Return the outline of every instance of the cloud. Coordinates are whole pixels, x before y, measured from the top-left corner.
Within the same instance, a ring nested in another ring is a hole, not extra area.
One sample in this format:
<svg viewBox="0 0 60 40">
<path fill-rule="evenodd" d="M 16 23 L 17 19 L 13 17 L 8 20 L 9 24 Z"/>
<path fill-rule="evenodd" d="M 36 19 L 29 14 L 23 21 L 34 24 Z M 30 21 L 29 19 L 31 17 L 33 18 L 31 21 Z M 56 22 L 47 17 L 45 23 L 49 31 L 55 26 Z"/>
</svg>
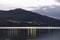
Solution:
<svg viewBox="0 0 60 40">
<path fill-rule="evenodd" d="M 55 0 L 55 1 L 60 3 L 60 0 Z"/>
<path fill-rule="evenodd" d="M 47 5 L 52 5 L 55 4 L 55 5 L 60 5 L 59 3 L 58 4 L 55 2 L 55 0 L 0 0 L 0 4 L 5 5 L 0 7 L 0 11 L 3 8 L 3 9 L 14 9 L 12 7 L 14 7 L 14 8 L 23 8 L 23 9 L 28 9 L 27 7 L 38 7 L 38 6 L 47 6 Z M 10 7 L 8 7 L 9 5 Z M 3 7 L 1 8 L 1 7 Z"/>
<path fill-rule="evenodd" d="M 14 8 L 17 8 L 12 5 L 8 5 L 0 4 L 0 10 L 7 10 L 5 11 L 16 9 Z"/>
<path fill-rule="evenodd" d="M 56 5 L 53 5 L 49 6 L 44 6 L 39 8 L 33 11 L 35 12 L 42 15 L 48 16 L 53 18 L 60 19 L 60 6 Z"/>
</svg>

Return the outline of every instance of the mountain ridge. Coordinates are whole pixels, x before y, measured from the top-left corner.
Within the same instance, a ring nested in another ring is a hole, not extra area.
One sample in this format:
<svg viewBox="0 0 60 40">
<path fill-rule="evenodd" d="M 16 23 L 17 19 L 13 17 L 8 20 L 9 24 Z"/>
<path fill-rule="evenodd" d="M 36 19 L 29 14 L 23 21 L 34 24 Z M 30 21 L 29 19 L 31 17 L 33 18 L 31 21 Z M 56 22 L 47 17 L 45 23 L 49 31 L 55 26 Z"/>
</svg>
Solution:
<svg viewBox="0 0 60 40">
<path fill-rule="evenodd" d="M 4 24 L 6 27 L 7 25 L 5 25 L 5 23 L 10 25 L 9 26 L 23 26 L 24 23 L 24 26 L 60 26 L 59 24 L 60 24 L 60 20 L 54 19 L 54 18 L 51 18 L 43 15 L 39 15 L 39 14 L 30 11 L 27 11 L 23 9 L 15 9 L 15 10 L 10 10 L 10 11 L 2 11 L 0 10 L 0 18 L 1 20 L 0 20 L 0 25 L 1 23 Z M 20 23 L 21 21 L 22 23 Z M 34 25 L 32 25 L 33 23 Z M 19 25 L 22 24 L 22 25 Z M 3 20 L 3 21 L 2 20 Z M 1 21 L 2 21 L 2 22 Z M 3 23 L 2 22 L 3 22 Z"/>
</svg>

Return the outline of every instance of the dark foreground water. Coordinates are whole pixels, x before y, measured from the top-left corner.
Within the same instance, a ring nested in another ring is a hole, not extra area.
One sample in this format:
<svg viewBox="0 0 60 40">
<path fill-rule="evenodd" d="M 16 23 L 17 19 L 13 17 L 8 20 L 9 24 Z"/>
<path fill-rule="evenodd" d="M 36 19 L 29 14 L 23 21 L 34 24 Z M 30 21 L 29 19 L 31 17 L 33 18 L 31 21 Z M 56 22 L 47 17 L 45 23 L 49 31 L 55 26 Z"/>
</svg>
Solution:
<svg viewBox="0 0 60 40">
<path fill-rule="evenodd" d="M 59 29 L 51 30 L 48 33 L 44 34 L 41 35 L 41 36 L 38 37 L 39 38 L 31 39 L 31 40 L 60 40 L 60 30 Z M 29 40 L 30 40 L 30 39 Z"/>
<path fill-rule="evenodd" d="M 9 32 L 11 33 L 10 31 L 7 30 L 0 30 L 0 40 L 60 40 L 60 29 L 37 29 L 36 36 L 35 38 L 28 38 L 27 29 L 21 29 L 20 32 L 18 32 L 18 33 L 16 37 L 12 37 L 11 34 L 9 34 Z M 16 31 L 16 30 L 15 30 Z M 19 30 L 18 30 L 19 31 Z M 8 31 L 8 32 L 7 31 Z M 9 36 L 10 35 L 10 36 Z"/>
</svg>

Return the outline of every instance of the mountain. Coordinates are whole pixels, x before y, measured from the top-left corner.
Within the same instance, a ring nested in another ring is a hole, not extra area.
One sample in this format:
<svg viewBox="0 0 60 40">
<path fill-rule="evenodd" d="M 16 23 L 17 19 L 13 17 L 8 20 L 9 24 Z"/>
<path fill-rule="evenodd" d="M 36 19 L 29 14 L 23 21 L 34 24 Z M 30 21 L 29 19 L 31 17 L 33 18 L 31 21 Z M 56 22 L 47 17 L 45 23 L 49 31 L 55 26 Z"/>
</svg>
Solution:
<svg viewBox="0 0 60 40">
<path fill-rule="evenodd" d="M 14 9 L 16 10 L 4 11 L 0 10 L 0 26 L 8 26 L 6 27 L 11 26 L 11 27 L 14 26 L 60 26 L 60 20 L 59 20 L 52 18 L 42 15 L 29 11 L 27 11 L 23 9 Z"/>
</svg>

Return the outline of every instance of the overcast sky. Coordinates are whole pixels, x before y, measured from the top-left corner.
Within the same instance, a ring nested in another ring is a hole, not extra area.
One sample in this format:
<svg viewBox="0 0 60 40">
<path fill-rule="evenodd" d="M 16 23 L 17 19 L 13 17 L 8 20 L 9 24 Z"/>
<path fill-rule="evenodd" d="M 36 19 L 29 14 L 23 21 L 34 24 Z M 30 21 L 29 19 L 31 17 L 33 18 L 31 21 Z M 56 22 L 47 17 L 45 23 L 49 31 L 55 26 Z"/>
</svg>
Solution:
<svg viewBox="0 0 60 40">
<path fill-rule="evenodd" d="M 32 10 L 36 7 L 42 6 L 53 5 L 60 5 L 60 3 L 55 0 L 0 0 L 0 10 L 3 10 L 1 9 L 5 10 L 18 8 L 22 8 L 28 10 Z M 33 7 L 34 7 L 34 8 L 33 9 Z"/>
</svg>

